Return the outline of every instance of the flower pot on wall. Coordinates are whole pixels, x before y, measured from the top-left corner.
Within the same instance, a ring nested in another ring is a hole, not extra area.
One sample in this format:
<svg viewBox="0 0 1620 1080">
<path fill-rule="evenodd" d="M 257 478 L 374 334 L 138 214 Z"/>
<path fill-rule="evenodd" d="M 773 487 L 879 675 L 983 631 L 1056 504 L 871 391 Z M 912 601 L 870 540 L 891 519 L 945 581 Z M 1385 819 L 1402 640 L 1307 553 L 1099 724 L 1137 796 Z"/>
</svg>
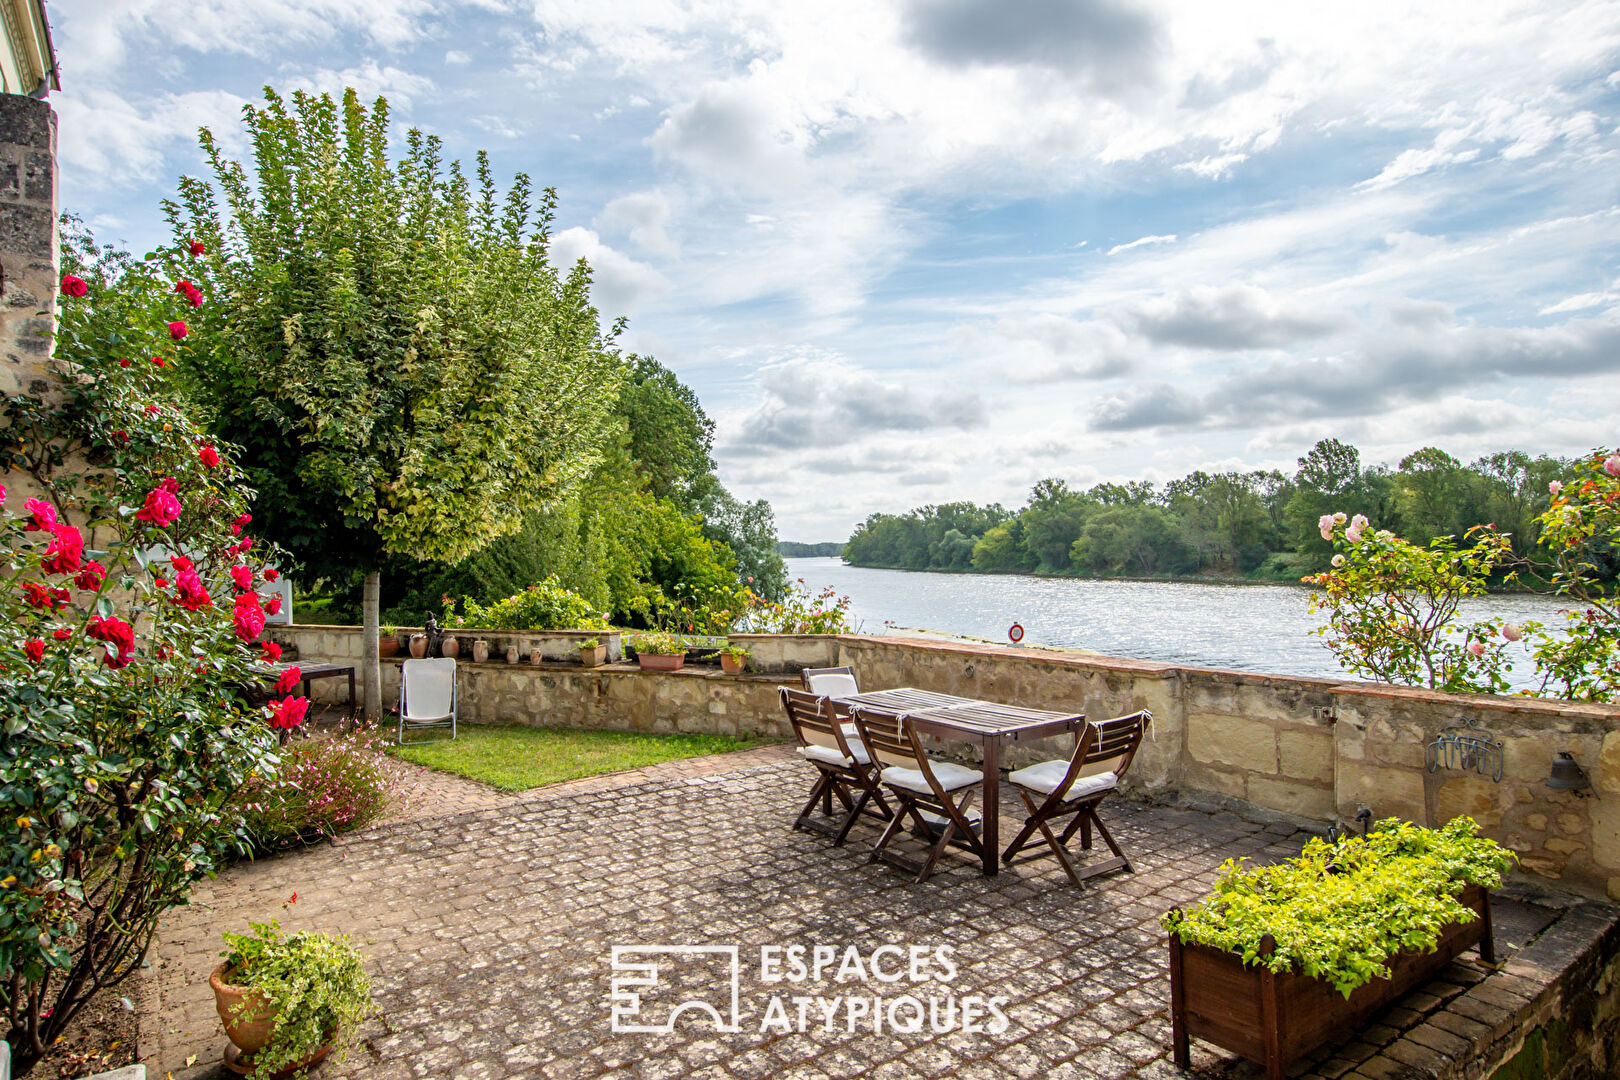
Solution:
<svg viewBox="0 0 1620 1080">
<path fill-rule="evenodd" d="M 515 643 L 511 643 L 506 646 L 505 653 L 505 659 L 508 664 L 517 664 L 521 657 L 520 647 Z"/>
<path fill-rule="evenodd" d="M 685 654 L 669 655 L 638 653 L 637 658 L 640 669 L 650 671 L 672 671 L 681 670 L 685 663 Z"/>
<path fill-rule="evenodd" d="M 606 662 L 607 649 L 605 645 L 590 647 L 582 647 L 578 650 L 581 664 L 588 668 L 600 666 Z"/>
<path fill-rule="evenodd" d="M 472 659 L 474 663 L 482 663 L 487 662 L 489 655 L 489 643 L 483 639 L 478 639 L 474 641 L 472 648 Z"/>
<path fill-rule="evenodd" d="M 452 635 L 447 635 L 441 639 L 441 651 L 443 656 L 447 658 L 455 658 L 459 656 L 460 652 L 460 644 L 457 638 Z"/>
<path fill-rule="evenodd" d="M 388 658 L 396 656 L 399 651 L 399 642 L 397 637 L 385 637 L 379 639 L 379 658 Z"/>
<path fill-rule="evenodd" d="M 411 657 L 419 659 L 426 658 L 428 642 L 427 634 L 417 633 L 410 636 L 409 650 Z"/>
<path fill-rule="evenodd" d="M 542 649 L 536 644 L 532 649 L 529 659 L 532 666 L 540 666 L 544 661 L 544 655 Z"/>
<path fill-rule="evenodd" d="M 742 673 L 746 670 L 747 662 L 747 657 L 735 657 L 727 653 L 720 653 L 721 667 L 724 673 L 730 675 L 737 675 Z"/>
</svg>

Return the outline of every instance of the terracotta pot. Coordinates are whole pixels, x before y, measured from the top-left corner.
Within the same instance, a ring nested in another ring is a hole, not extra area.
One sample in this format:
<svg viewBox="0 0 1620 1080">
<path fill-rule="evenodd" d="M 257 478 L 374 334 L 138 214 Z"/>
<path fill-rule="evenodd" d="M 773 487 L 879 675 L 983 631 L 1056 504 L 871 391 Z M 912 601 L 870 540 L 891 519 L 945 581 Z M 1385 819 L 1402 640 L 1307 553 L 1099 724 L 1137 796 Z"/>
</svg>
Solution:
<svg viewBox="0 0 1620 1080">
<path fill-rule="evenodd" d="M 720 656 L 722 669 L 725 674 L 732 675 L 737 675 L 742 673 L 746 670 L 747 658 L 736 658 L 729 654 L 723 653 Z"/>
<path fill-rule="evenodd" d="M 607 647 L 603 645 L 592 647 L 580 647 L 578 651 L 581 664 L 586 667 L 598 667 L 605 663 L 607 655 Z"/>
<path fill-rule="evenodd" d="M 399 642 L 397 637 L 387 637 L 379 639 L 379 658 L 387 658 L 396 656 L 399 651 Z"/>
<path fill-rule="evenodd" d="M 505 650 L 505 656 L 507 664 L 518 664 L 521 654 L 519 646 L 514 643 L 507 646 Z"/>
<path fill-rule="evenodd" d="M 441 641 L 441 652 L 444 657 L 449 658 L 455 658 L 459 656 L 460 650 L 460 644 L 457 638 L 452 635 L 446 635 Z"/>
<path fill-rule="evenodd" d="M 637 658 L 641 670 L 658 671 L 673 671 L 680 670 L 684 667 L 685 655 L 665 655 L 638 653 Z"/>
<path fill-rule="evenodd" d="M 426 657 L 428 642 L 427 634 L 417 633 L 410 636 L 410 656 L 419 659 Z"/>
<path fill-rule="evenodd" d="M 216 997 L 216 1008 L 228 1037 L 243 1053 L 251 1054 L 263 1048 L 269 1041 L 276 1019 L 260 991 L 233 985 L 227 980 L 233 969 L 223 962 L 210 974 L 209 983 Z M 242 1007 L 251 997 L 254 1002 L 244 1014 Z"/>
<path fill-rule="evenodd" d="M 474 641 L 472 648 L 472 660 L 476 663 L 482 663 L 487 662 L 489 655 L 489 643 L 483 639 L 478 639 Z"/>
<path fill-rule="evenodd" d="M 534 666 L 540 666 L 545 660 L 542 649 L 536 645 L 530 653 L 530 664 Z"/>
</svg>

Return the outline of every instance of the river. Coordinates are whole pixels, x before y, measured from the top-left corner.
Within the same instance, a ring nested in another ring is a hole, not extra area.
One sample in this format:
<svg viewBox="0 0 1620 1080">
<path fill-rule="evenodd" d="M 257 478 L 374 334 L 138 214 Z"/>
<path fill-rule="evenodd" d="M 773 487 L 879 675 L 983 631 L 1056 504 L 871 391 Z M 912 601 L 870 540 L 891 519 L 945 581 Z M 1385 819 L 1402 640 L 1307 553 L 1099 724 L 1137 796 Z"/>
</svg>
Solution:
<svg viewBox="0 0 1620 1080">
<path fill-rule="evenodd" d="M 1024 643 L 1079 648 L 1107 655 L 1189 665 L 1342 679 L 1346 676 L 1321 640 L 1309 632 L 1324 620 L 1309 613 L 1309 590 L 1299 586 L 1069 579 L 1013 575 L 946 574 L 851 567 L 836 558 L 787 558 L 790 576 L 803 579 L 813 593 L 828 585 L 851 598 L 850 619 L 860 633 L 879 634 L 922 630 L 1005 643 L 1015 621 L 1025 629 Z M 1498 615 L 1513 621 L 1536 619 L 1555 623 L 1559 600 L 1525 593 L 1482 597 L 1464 606 L 1465 618 Z M 1511 647 L 1521 652 L 1510 678 L 1518 688 L 1530 685 L 1531 664 L 1521 645 Z"/>
</svg>

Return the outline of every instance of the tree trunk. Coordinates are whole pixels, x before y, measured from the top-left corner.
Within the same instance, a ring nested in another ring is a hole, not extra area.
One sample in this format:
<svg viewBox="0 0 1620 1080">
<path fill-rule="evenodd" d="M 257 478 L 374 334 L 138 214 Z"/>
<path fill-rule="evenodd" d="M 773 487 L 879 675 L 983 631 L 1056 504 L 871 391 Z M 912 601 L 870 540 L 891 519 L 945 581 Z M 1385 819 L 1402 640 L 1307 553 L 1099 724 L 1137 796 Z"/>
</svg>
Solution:
<svg viewBox="0 0 1620 1080">
<path fill-rule="evenodd" d="M 362 616 L 363 622 L 363 659 L 362 668 L 364 716 L 371 724 L 380 722 L 382 707 L 379 649 L 380 617 L 380 569 L 366 572 L 363 582 Z"/>
</svg>

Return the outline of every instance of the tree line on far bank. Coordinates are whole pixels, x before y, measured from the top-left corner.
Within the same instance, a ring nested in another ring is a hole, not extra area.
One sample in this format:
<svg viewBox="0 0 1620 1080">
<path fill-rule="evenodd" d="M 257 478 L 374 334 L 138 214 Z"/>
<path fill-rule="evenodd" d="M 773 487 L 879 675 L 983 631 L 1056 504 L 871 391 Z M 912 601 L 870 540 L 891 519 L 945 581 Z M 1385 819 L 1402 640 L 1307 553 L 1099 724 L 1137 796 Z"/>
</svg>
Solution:
<svg viewBox="0 0 1620 1080">
<path fill-rule="evenodd" d="M 1549 484 L 1570 472 L 1570 461 L 1508 449 L 1465 463 L 1439 448 L 1426 446 L 1404 457 L 1396 467 L 1363 464 L 1356 447 L 1329 437 L 1302 456 L 1292 477 L 1278 470 L 1216 473 L 1197 471 L 1159 487 L 1149 482 L 1103 483 L 1081 491 L 1054 477 L 1038 482 L 1021 510 L 962 502 L 920 507 L 903 514 L 874 513 L 858 526 L 841 552 L 852 565 L 886 568 L 1141 577 L 1207 575 L 1290 581 L 1325 568 L 1334 550 L 1321 536 L 1319 521 L 1324 513 L 1364 514 L 1377 526 L 1422 545 L 1439 536 L 1461 537 L 1474 525 L 1492 523 L 1510 536 L 1515 555 L 1531 557 L 1537 537 L 1534 519 L 1550 505 Z"/>
</svg>

